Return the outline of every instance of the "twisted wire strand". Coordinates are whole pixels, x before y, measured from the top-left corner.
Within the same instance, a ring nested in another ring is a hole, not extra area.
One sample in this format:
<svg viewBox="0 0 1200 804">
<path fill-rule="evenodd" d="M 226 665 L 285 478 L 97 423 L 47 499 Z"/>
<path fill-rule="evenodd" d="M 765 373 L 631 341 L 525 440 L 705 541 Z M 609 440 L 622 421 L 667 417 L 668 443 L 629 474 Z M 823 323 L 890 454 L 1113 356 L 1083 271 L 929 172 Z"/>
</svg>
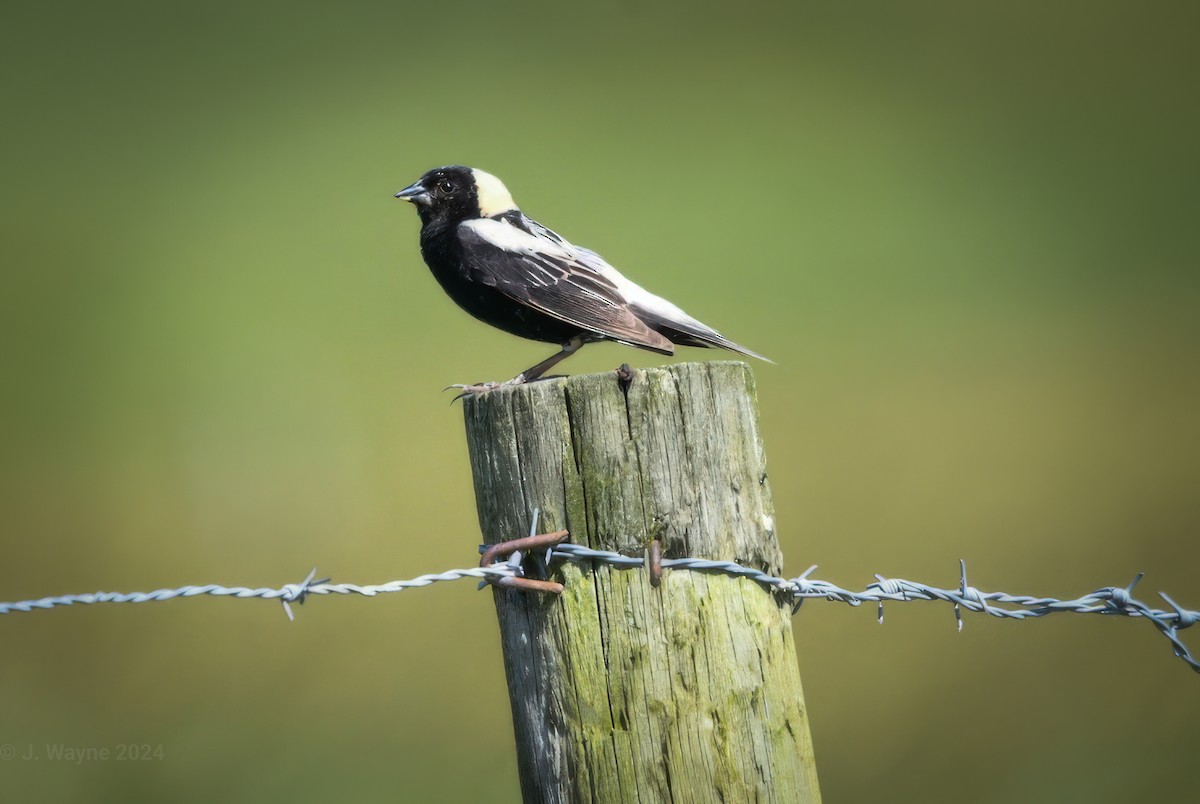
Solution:
<svg viewBox="0 0 1200 804">
<path fill-rule="evenodd" d="M 877 604 L 877 620 L 882 623 L 884 602 L 939 601 L 952 603 L 959 630 L 963 627 L 962 609 L 1004 619 L 1020 620 L 1067 612 L 1148 619 L 1169 642 L 1175 654 L 1199 674 L 1200 664 L 1179 637 L 1179 631 L 1200 622 L 1200 611 L 1184 609 L 1165 593 L 1159 593 L 1170 609 L 1156 609 L 1133 596 L 1133 590 L 1143 576 L 1139 574 L 1126 587 L 1103 587 L 1073 600 L 981 591 L 968 584 L 965 563 L 960 561 L 960 586 L 956 589 L 945 589 L 909 580 L 879 576 L 861 591 L 851 591 L 824 580 L 811 578 L 815 565 L 793 579 L 782 578 L 733 562 L 688 558 L 662 559 L 662 568 L 713 573 L 748 579 L 792 598 L 794 614 L 808 598 L 818 598 L 858 606 L 867 603 Z M 108 592 L 55 596 L 15 602 L 0 602 L 0 615 L 66 606 L 105 603 L 141 603 L 186 597 L 209 596 L 279 600 L 290 619 L 295 619 L 290 603 L 303 603 L 310 595 L 358 595 L 370 597 L 469 578 L 483 580 L 522 576 L 522 567 L 510 560 L 490 566 L 456 569 L 373 585 L 334 583 L 329 579 L 315 580 L 315 569 L 301 582 L 276 588 L 228 587 L 215 584 L 181 586 L 177 588 L 127 593 Z M 591 562 L 620 569 L 643 568 L 645 559 L 573 544 L 560 544 L 548 552 L 547 559 Z"/>
</svg>

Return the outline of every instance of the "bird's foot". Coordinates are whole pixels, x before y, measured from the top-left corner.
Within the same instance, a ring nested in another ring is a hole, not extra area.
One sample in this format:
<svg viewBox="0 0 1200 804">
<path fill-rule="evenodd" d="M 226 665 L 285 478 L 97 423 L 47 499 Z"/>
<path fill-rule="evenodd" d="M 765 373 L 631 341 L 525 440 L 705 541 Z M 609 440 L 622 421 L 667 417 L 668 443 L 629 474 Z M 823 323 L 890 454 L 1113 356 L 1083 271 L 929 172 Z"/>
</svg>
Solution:
<svg viewBox="0 0 1200 804">
<path fill-rule="evenodd" d="M 451 404 L 465 397 L 481 394 L 500 388 L 524 384 L 525 380 L 524 373 L 504 382 L 487 382 L 472 384 L 454 384 L 446 387 L 443 391 L 454 389 L 461 391 L 451 400 Z"/>
</svg>

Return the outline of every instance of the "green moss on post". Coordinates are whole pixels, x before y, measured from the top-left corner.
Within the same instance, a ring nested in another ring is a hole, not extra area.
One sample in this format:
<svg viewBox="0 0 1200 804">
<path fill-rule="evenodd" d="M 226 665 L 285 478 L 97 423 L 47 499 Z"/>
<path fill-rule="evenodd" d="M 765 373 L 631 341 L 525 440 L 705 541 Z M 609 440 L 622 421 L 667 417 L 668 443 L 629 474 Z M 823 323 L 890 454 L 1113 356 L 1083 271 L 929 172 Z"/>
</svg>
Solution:
<svg viewBox="0 0 1200 804">
<path fill-rule="evenodd" d="M 557 572 L 566 589 L 561 597 L 497 589 L 495 595 L 514 720 L 522 788 L 525 801 L 820 801 L 787 603 L 754 582 L 690 571 L 666 571 L 661 587 L 651 587 L 647 572 L 567 564 Z M 750 369 L 741 362 L 713 362 L 638 371 L 626 387 L 612 373 L 550 380 L 467 398 L 464 407 L 480 523 L 489 544 L 526 534 L 535 508 L 541 509 L 541 532 L 567 528 L 574 542 L 640 557 L 655 534 L 661 537 L 665 556 L 734 560 L 778 575 L 782 570 Z"/>
</svg>

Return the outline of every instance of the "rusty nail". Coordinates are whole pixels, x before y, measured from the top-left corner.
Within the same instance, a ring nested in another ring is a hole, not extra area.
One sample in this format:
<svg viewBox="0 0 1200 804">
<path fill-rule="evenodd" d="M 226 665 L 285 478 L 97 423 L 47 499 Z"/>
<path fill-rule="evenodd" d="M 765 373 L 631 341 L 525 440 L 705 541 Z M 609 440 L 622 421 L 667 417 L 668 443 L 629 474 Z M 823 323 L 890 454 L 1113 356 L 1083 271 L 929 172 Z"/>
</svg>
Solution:
<svg viewBox="0 0 1200 804">
<path fill-rule="evenodd" d="M 552 581 L 544 581 L 514 576 L 503 576 L 495 579 L 494 584 L 501 587 L 557 594 L 561 594 L 565 587 L 560 583 Z"/>
</svg>

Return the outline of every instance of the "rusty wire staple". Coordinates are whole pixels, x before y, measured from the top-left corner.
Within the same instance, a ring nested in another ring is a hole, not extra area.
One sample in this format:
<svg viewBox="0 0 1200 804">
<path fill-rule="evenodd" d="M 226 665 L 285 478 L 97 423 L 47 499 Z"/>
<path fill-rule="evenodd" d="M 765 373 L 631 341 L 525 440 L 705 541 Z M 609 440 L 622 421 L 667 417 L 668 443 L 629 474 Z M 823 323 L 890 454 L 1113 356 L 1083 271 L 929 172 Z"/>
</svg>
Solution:
<svg viewBox="0 0 1200 804">
<path fill-rule="evenodd" d="M 489 583 L 499 587 L 555 594 L 561 594 L 564 588 L 561 583 L 524 577 L 524 552 L 545 549 L 548 557 L 550 549 L 566 540 L 569 535 L 567 529 L 543 534 L 535 534 L 541 509 L 534 509 L 529 536 L 497 543 L 483 549 L 479 565 L 483 569 L 499 563 L 498 559 L 509 558 L 507 564 L 512 571 L 512 575 L 488 576 L 480 584 Z"/>
<path fill-rule="evenodd" d="M 661 538 L 655 537 L 650 544 L 648 552 L 648 565 L 649 581 L 652 587 L 657 588 L 662 584 L 662 553 Z"/>
</svg>

